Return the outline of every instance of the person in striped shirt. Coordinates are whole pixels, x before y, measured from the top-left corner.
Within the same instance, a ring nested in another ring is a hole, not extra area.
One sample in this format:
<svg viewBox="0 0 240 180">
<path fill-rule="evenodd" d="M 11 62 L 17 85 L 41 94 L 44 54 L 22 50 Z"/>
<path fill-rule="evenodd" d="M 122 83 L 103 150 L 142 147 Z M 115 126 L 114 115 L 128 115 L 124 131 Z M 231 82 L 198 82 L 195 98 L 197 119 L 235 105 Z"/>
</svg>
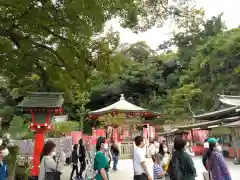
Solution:
<svg viewBox="0 0 240 180">
<path fill-rule="evenodd" d="M 166 173 L 163 168 L 161 164 L 162 159 L 163 157 L 158 153 L 156 153 L 155 156 L 153 168 L 153 180 L 165 180 L 165 177 Z"/>
</svg>

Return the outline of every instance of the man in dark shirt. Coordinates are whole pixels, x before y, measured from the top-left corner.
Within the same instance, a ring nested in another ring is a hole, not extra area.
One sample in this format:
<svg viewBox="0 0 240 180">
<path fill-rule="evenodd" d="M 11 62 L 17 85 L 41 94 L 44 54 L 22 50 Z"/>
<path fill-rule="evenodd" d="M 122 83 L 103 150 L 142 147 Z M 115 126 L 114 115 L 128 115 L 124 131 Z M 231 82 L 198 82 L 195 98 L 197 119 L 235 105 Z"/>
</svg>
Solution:
<svg viewBox="0 0 240 180">
<path fill-rule="evenodd" d="M 72 162 L 72 170 L 70 179 L 72 180 L 74 172 L 75 170 L 76 172 L 77 178 L 79 178 L 78 167 L 78 156 L 77 152 L 78 146 L 76 143 L 73 147 L 72 156 L 71 155 L 72 160 L 71 158 Z"/>
<path fill-rule="evenodd" d="M 80 167 L 81 165 L 80 170 L 80 178 L 83 178 L 82 175 L 86 168 L 86 159 L 85 161 L 86 157 L 86 150 L 83 144 L 83 140 L 81 138 L 79 141 L 79 155 Z"/>
</svg>

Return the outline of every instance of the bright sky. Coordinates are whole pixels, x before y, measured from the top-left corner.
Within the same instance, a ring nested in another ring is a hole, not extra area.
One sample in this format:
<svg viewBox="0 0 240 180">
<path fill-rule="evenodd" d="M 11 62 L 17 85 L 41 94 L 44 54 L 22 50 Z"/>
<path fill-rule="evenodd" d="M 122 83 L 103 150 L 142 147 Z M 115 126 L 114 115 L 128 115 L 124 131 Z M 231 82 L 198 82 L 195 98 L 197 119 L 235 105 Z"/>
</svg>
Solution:
<svg viewBox="0 0 240 180">
<path fill-rule="evenodd" d="M 223 19 L 225 22 L 228 28 L 233 28 L 238 27 L 239 24 L 240 26 L 240 9 L 239 11 L 240 4 L 240 0 L 196 0 L 196 7 L 199 8 L 201 7 L 205 9 L 207 18 L 211 18 L 212 16 L 220 14 L 222 11 L 224 14 Z M 149 46 L 153 49 L 156 49 L 164 40 L 168 39 L 168 35 L 166 34 L 170 31 L 168 27 L 157 28 L 153 28 L 143 33 L 135 34 L 130 31 L 132 30 L 121 28 L 119 24 L 115 22 L 111 22 L 114 31 L 116 31 L 120 32 L 120 39 L 121 43 L 127 43 L 131 44 L 140 41 L 146 41 Z"/>
</svg>

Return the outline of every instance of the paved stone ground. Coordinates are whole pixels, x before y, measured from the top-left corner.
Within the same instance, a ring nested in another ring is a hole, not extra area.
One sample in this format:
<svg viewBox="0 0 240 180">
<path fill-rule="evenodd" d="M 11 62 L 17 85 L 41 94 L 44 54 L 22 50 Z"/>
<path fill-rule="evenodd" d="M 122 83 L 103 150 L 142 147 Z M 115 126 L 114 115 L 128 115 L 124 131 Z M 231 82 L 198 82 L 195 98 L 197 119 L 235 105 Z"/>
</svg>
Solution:
<svg viewBox="0 0 240 180">
<path fill-rule="evenodd" d="M 114 173 L 111 169 L 110 172 L 110 180 L 132 180 L 133 178 L 133 172 L 132 161 L 130 160 L 120 160 L 119 163 L 118 167 L 119 171 L 115 172 Z M 196 180 L 203 180 L 203 178 L 202 174 L 205 170 L 203 166 L 201 161 L 201 157 L 194 157 L 194 163 L 197 170 L 197 176 Z M 239 180 L 240 174 L 240 165 L 235 165 L 231 162 L 228 162 L 228 166 L 231 174 L 232 176 L 232 180 Z M 66 166 L 63 173 L 63 180 L 68 180 L 71 178 L 69 178 L 71 171 L 71 166 Z M 148 159 L 148 163 L 149 171 L 152 172 L 152 163 L 151 159 Z M 238 175 L 238 179 L 237 177 Z"/>
</svg>

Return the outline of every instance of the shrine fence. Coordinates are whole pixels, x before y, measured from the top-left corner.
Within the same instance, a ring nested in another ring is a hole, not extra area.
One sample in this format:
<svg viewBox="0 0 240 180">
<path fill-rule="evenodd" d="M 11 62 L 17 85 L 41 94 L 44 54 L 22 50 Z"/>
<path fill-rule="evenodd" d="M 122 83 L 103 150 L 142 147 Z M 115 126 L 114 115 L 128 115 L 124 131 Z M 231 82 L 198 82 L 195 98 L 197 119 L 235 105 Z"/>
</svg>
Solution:
<svg viewBox="0 0 240 180">
<path fill-rule="evenodd" d="M 15 140 L 14 142 L 19 148 L 19 155 L 26 156 L 32 156 L 34 149 L 34 140 L 32 139 L 27 139 L 23 140 Z M 72 147 L 72 137 L 64 137 L 60 138 L 46 138 L 45 141 L 50 140 L 54 141 L 56 145 L 56 151 L 59 152 L 60 152 L 61 144 L 63 144 L 63 148 L 64 152 L 68 152 Z"/>
<path fill-rule="evenodd" d="M 80 131 L 76 131 L 66 134 L 66 136 L 61 138 L 46 138 L 45 141 L 49 140 L 53 140 L 56 144 L 56 150 L 60 152 L 60 148 L 61 144 L 63 144 L 63 148 L 65 153 L 67 153 L 72 149 L 72 145 L 74 144 L 78 144 L 79 140 L 79 139 L 83 139 L 87 144 L 89 149 L 92 149 L 96 144 L 97 139 L 101 136 L 105 137 L 106 135 L 106 129 L 94 129 L 91 136 L 84 134 Z M 153 132 L 150 137 L 148 136 L 147 136 L 147 132 L 146 130 L 140 131 L 135 131 L 133 132 L 129 130 L 123 130 L 115 129 L 113 132 L 113 140 L 123 144 L 121 147 L 123 149 L 121 150 L 127 157 L 129 153 L 130 155 L 131 149 L 130 145 L 134 138 L 134 137 L 138 135 L 142 135 L 146 137 L 153 138 L 154 138 L 155 134 Z M 26 156 L 32 156 L 34 149 L 34 140 L 32 139 L 27 139 L 23 140 L 15 140 L 16 145 L 19 147 L 19 155 Z"/>
</svg>

